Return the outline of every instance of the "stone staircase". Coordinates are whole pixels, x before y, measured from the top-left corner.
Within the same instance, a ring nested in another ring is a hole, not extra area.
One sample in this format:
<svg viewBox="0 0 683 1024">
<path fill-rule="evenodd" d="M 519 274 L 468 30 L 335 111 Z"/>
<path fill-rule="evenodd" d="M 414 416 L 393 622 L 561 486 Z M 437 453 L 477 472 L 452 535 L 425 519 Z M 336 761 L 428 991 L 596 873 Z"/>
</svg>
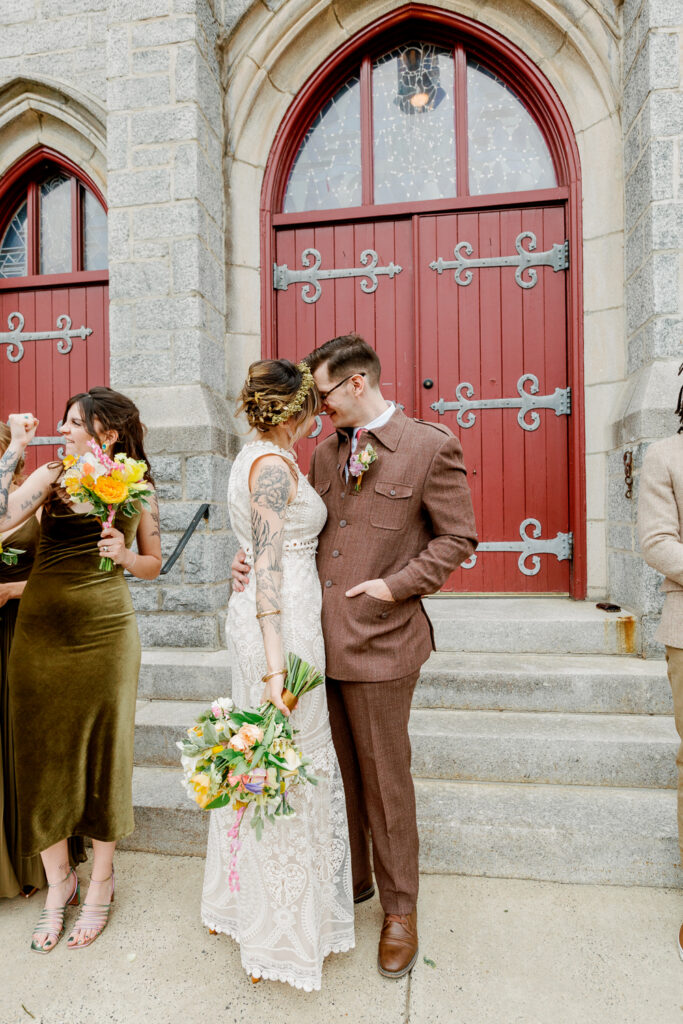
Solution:
<svg viewBox="0 0 683 1024">
<path fill-rule="evenodd" d="M 427 603 L 439 648 L 424 668 L 415 694 L 411 730 L 421 843 L 421 863 L 423 871 L 613 884 L 679 885 L 675 784 L 677 740 L 664 662 L 640 660 L 638 626 L 632 615 L 601 612 L 591 604 L 553 598 L 523 599 L 431 598 Z M 179 784 L 177 738 L 212 697 L 229 693 L 229 664 L 226 652 L 146 651 L 141 672 L 136 734 L 134 788 L 137 827 L 126 848 L 198 855 L 204 854 L 207 816 L 193 807 Z"/>
</svg>

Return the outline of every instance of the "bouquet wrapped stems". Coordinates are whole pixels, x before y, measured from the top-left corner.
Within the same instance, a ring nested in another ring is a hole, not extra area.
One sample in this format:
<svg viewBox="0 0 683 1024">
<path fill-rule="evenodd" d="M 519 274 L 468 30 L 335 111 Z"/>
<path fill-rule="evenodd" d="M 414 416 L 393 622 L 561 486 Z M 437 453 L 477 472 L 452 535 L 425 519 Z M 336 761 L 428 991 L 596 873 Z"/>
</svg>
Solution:
<svg viewBox="0 0 683 1024">
<path fill-rule="evenodd" d="M 282 701 L 290 710 L 294 710 L 301 696 L 320 685 L 324 682 L 324 676 L 315 667 L 304 661 L 296 654 L 288 653 L 286 657 L 286 666 L 287 672 L 285 686 L 282 692 Z"/>
</svg>

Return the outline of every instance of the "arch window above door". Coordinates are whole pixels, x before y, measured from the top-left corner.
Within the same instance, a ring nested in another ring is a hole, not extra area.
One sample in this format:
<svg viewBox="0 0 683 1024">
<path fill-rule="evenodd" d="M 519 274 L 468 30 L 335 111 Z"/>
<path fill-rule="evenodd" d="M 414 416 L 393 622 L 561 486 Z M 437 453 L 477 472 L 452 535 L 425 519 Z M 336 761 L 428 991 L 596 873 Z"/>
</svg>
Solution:
<svg viewBox="0 0 683 1024">
<path fill-rule="evenodd" d="M 558 182 L 551 155 L 539 125 L 519 94 L 506 81 L 459 45 L 447 48 L 420 39 L 400 45 L 375 58 L 367 57 L 313 118 L 300 144 L 287 181 L 282 208 L 285 213 L 443 199 L 555 188 Z"/>
<path fill-rule="evenodd" d="M 22 186 L 20 192 L 13 195 L 9 215 L 4 225 L 0 224 L 0 279 L 23 278 L 39 275 L 60 275 L 107 270 L 107 223 L 106 212 L 97 197 L 80 180 L 52 164 L 43 162 Z"/>
</svg>

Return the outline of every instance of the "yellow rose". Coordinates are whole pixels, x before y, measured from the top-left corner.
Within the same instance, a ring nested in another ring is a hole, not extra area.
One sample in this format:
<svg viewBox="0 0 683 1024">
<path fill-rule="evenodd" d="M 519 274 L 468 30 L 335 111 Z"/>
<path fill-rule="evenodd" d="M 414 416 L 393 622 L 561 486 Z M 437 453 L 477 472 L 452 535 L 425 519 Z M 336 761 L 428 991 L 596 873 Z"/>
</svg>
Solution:
<svg viewBox="0 0 683 1024">
<path fill-rule="evenodd" d="M 97 480 L 93 489 L 96 495 L 107 505 L 119 504 L 125 501 L 128 496 L 128 487 L 123 481 L 116 479 L 111 476 L 100 476 Z"/>
</svg>

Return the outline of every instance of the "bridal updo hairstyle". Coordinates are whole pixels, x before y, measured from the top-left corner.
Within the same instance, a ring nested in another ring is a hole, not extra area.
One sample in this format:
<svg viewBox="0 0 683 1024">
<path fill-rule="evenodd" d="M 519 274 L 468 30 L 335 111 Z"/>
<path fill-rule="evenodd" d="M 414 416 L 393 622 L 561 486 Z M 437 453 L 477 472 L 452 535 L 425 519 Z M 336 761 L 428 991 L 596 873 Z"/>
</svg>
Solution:
<svg viewBox="0 0 683 1024">
<path fill-rule="evenodd" d="M 144 449 L 144 440 L 146 429 L 140 419 L 139 410 L 132 400 L 120 393 L 104 386 L 96 386 L 83 393 L 76 394 L 68 399 L 63 417 L 65 421 L 71 408 L 78 404 L 87 433 L 97 440 L 98 429 L 94 420 L 98 420 L 100 432 L 115 430 L 118 434 L 117 440 L 112 446 L 107 448 L 107 455 L 111 458 L 120 453 L 124 453 L 134 459 L 145 461 L 149 467 L 149 461 Z M 145 477 L 150 483 L 155 484 L 151 472 L 148 467 Z"/>
<path fill-rule="evenodd" d="M 250 365 L 246 381 L 238 398 L 237 413 L 244 413 L 250 427 L 261 433 L 266 433 L 279 423 L 291 420 L 299 428 L 319 412 L 321 405 L 319 393 L 313 382 L 301 397 L 300 405 L 298 397 L 305 379 L 304 372 L 288 359 L 256 361 Z M 287 407 L 293 404 L 300 407 L 288 415 Z"/>
</svg>

